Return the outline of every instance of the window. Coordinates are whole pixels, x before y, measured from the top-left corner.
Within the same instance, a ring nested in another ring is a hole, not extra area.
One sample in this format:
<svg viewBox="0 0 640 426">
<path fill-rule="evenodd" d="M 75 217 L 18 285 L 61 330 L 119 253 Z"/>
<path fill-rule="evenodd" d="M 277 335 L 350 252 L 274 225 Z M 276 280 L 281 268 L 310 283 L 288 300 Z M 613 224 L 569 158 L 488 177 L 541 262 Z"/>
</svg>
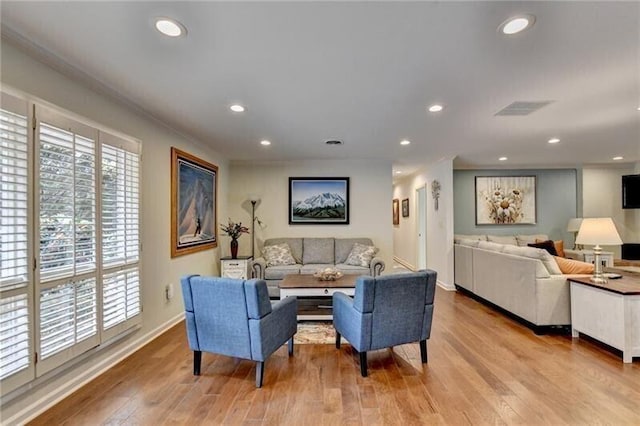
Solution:
<svg viewBox="0 0 640 426">
<path fill-rule="evenodd" d="M 1 110 L 2 184 L 0 230 L 0 327 L 0 370 L 3 394 L 57 367 L 139 323 L 141 310 L 139 256 L 139 174 L 140 166 L 139 143 L 113 135 L 71 118 L 51 108 L 35 107 L 3 93 Z M 30 258 L 35 262 L 32 270 Z"/>
<path fill-rule="evenodd" d="M 3 93 L 1 98 L 0 117 L 0 251 L 0 378 L 3 390 L 11 390 L 28 381 L 34 374 L 31 337 L 33 332 L 33 324 L 30 320 L 33 310 L 30 296 L 33 290 L 32 279 L 29 266 L 29 228 L 28 175 L 29 153 L 28 106 L 26 102 Z"/>
</svg>

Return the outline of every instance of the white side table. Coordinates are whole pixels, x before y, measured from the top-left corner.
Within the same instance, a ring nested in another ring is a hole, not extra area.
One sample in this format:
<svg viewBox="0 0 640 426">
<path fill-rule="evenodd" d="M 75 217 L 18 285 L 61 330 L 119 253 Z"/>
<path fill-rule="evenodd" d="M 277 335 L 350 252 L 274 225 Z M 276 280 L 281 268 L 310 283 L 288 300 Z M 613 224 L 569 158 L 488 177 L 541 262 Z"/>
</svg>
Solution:
<svg viewBox="0 0 640 426">
<path fill-rule="evenodd" d="M 581 250 L 565 249 L 565 254 L 567 258 L 571 259 L 578 260 L 589 263 L 594 263 L 594 254 L 592 250 Z M 614 267 L 614 256 L 613 252 L 609 252 L 603 251 L 600 257 L 603 267 Z"/>
<path fill-rule="evenodd" d="M 221 277 L 240 279 L 246 280 L 251 278 L 252 274 L 250 269 L 251 265 L 252 256 L 239 256 L 235 259 L 228 257 L 221 257 Z"/>
<path fill-rule="evenodd" d="M 578 337 L 580 332 L 623 351 L 623 363 L 631 363 L 633 357 L 640 357 L 640 279 L 628 275 L 620 279 L 612 280 L 604 284 L 598 284 L 590 282 L 589 278 L 570 278 L 572 337 Z"/>
</svg>

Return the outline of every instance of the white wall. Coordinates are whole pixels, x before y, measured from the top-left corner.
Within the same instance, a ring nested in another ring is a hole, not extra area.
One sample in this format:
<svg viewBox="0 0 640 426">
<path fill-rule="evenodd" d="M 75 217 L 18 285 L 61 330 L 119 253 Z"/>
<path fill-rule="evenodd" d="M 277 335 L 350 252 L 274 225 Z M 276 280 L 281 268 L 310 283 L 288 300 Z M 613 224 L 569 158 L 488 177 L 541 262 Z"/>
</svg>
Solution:
<svg viewBox="0 0 640 426">
<path fill-rule="evenodd" d="M 418 264 L 417 253 L 417 232 L 416 189 L 426 185 L 426 211 L 427 267 L 438 272 L 438 284 L 447 289 L 454 289 L 453 262 L 453 160 L 447 159 L 428 166 L 426 169 L 399 181 L 394 186 L 393 198 L 409 198 L 410 208 L 410 216 L 406 218 L 400 217 L 400 225 L 394 227 L 394 254 L 402 262 L 414 267 Z M 431 194 L 431 183 L 437 179 L 441 185 L 438 211 L 434 206 L 434 200 Z"/>
<path fill-rule="evenodd" d="M 583 168 L 583 217 L 612 217 L 622 240 L 626 243 L 640 243 L 640 209 L 622 209 L 621 192 L 621 175 L 637 173 L 632 165 L 626 168 Z M 614 251 L 614 258 L 621 258 L 621 246 L 603 246 L 604 251 Z"/>
<path fill-rule="evenodd" d="M 118 351 L 125 350 L 126 346 L 162 329 L 182 315 L 183 307 L 179 282 L 180 276 L 188 273 L 213 274 L 218 272 L 219 249 L 212 249 L 174 259 L 170 259 L 170 147 L 174 146 L 202 158 L 219 166 L 218 201 L 218 215 L 222 218 L 226 217 L 226 204 L 229 166 L 227 161 L 211 149 L 180 136 L 155 121 L 77 83 L 32 58 L 19 49 L 3 39 L 1 49 L 1 75 L 3 87 L 10 86 L 142 141 L 142 175 L 141 240 L 143 245 L 141 278 L 143 311 L 142 328 L 123 341 L 109 348 L 34 390 L 2 407 L 2 418 L 6 419 L 38 400 L 52 399 L 60 392 L 68 391 L 68 387 L 84 372 L 96 366 Z M 164 290 L 166 283 L 174 283 L 175 297 L 170 301 L 165 301 Z"/>
<path fill-rule="evenodd" d="M 361 161 L 337 160 L 314 160 L 270 163 L 236 164 L 231 166 L 228 209 L 230 217 L 233 221 L 251 225 L 251 206 L 248 200 L 250 194 L 258 194 L 261 200 L 256 209 L 256 215 L 264 224 L 262 229 L 257 226 L 256 239 L 256 257 L 263 241 L 268 238 L 281 237 L 369 237 L 380 250 L 378 255 L 386 261 L 386 272 L 391 271 L 393 255 L 391 202 L 392 186 L 391 178 L 392 166 L 390 161 L 375 160 Z M 350 177 L 350 225 L 288 225 L 288 177 Z M 243 235 L 239 241 L 239 254 L 251 254 L 251 235 Z M 222 236 L 223 254 L 229 255 L 229 238 Z"/>
</svg>

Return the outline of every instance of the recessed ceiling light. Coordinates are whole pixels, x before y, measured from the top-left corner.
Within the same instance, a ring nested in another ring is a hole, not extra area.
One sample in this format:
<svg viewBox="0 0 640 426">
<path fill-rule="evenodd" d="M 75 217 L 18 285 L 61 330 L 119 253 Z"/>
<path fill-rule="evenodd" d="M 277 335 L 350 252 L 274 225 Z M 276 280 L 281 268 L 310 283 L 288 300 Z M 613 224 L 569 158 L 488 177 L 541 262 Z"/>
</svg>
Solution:
<svg viewBox="0 0 640 426">
<path fill-rule="evenodd" d="M 263 140 L 259 143 L 264 146 L 268 146 L 272 144 L 271 143 L 269 140 Z"/>
<path fill-rule="evenodd" d="M 636 110 L 640 111 L 640 106 L 636 108 L 638 109 Z"/>
<path fill-rule="evenodd" d="M 163 34 L 170 37 L 177 37 L 181 36 L 186 35 L 186 28 L 179 22 L 169 18 L 157 18 L 155 25 L 156 29 Z"/>
<path fill-rule="evenodd" d="M 507 157 L 501 157 L 500 156 L 499 161 L 505 161 L 509 158 Z"/>
<path fill-rule="evenodd" d="M 621 156 L 618 156 L 611 158 L 615 161 L 623 160 L 623 157 Z"/>
<path fill-rule="evenodd" d="M 395 174 L 402 174 L 402 171 L 395 171 Z"/>
<path fill-rule="evenodd" d="M 238 104 L 234 104 L 229 107 L 231 111 L 236 112 L 243 112 L 245 111 L 245 107 L 242 107 L 244 106 Z"/>
<path fill-rule="evenodd" d="M 402 145 L 409 145 L 411 142 L 410 141 L 405 139 L 406 140 L 403 140 L 399 143 Z"/>
<path fill-rule="evenodd" d="M 560 142 L 560 139 L 558 138 L 552 138 L 548 140 L 548 143 L 551 144 L 555 144 Z"/>
<path fill-rule="evenodd" d="M 442 105 L 438 104 L 432 104 L 428 109 L 429 112 L 439 112 L 443 110 L 444 108 Z"/>
<path fill-rule="evenodd" d="M 535 15 L 526 14 L 512 17 L 507 20 L 498 27 L 498 31 L 506 35 L 512 35 L 521 32 L 526 29 L 531 27 L 535 22 Z"/>
</svg>

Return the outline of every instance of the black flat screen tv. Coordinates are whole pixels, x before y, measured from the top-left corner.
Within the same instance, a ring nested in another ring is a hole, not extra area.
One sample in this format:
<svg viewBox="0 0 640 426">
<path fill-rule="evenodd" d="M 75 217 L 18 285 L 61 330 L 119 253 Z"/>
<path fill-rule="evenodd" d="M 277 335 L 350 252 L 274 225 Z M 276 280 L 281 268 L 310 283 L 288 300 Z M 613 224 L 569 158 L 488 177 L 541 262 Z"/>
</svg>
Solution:
<svg viewBox="0 0 640 426">
<path fill-rule="evenodd" d="M 622 175 L 622 209 L 640 209 L 640 174 L 636 174 L 632 175 Z"/>
</svg>

